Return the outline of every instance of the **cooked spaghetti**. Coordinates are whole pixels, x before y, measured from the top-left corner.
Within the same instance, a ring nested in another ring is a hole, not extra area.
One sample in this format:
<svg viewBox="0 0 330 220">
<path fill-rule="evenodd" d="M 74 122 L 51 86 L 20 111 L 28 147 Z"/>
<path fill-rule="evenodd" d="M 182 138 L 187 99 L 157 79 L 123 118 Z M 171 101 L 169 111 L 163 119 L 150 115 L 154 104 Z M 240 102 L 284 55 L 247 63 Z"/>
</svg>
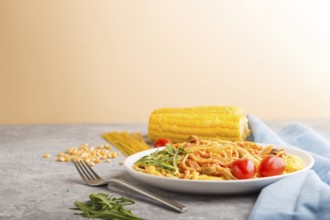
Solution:
<svg viewBox="0 0 330 220">
<path fill-rule="evenodd" d="M 304 168 L 304 163 L 300 157 L 293 155 L 289 155 L 282 149 L 277 149 L 270 145 L 271 146 L 264 147 L 252 142 L 243 141 L 237 142 L 224 141 L 219 139 L 205 140 L 200 140 L 196 137 L 193 137 L 186 141 L 186 142 L 168 145 L 162 150 L 156 151 L 149 155 L 143 157 L 134 163 L 133 168 L 138 171 L 145 173 L 164 177 L 197 180 L 233 180 L 238 179 L 231 173 L 231 167 L 233 162 L 239 159 L 246 158 L 252 160 L 255 166 L 257 171 L 264 157 L 272 155 L 282 158 L 285 164 L 285 169 L 283 173 L 290 173 Z M 258 171 L 256 172 L 252 178 L 257 178 L 261 177 Z"/>
</svg>

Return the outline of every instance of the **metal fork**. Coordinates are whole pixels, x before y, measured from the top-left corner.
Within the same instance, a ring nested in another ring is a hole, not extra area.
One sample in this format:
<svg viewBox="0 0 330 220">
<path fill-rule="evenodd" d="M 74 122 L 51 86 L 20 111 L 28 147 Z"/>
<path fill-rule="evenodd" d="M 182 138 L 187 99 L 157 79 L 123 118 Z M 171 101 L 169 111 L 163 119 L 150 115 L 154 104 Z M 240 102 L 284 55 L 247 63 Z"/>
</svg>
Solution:
<svg viewBox="0 0 330 220">
<path fill-rule="evenodd" d="M 78 172 L 86 184 L 92 186 L 98 186 L 105 185 L 111 182 L 113 182 L 123 186 L 143 195 L 155 200 L 179 212 L 185 212 L 187 211 L 187 207 L 181 204 L 171 200 L 165 198 L 153 193 L 146 190 L 133 185 L 121 179 L 116 178 L 112 178 L 108 180 L 105 180 L 100 177 L 85 161 L 81 160 L 78 160 L 73 162 Z"/>
</svg>

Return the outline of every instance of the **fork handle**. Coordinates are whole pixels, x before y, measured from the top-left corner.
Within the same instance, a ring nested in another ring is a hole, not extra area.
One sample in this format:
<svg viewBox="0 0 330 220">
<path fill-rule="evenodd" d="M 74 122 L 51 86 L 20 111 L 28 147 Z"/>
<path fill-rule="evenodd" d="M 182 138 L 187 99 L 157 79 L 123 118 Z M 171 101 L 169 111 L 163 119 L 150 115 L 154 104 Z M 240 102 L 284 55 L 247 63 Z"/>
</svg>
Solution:
<svg viewBox="0 0 330 220">
<path fill-rule="evenodd" d="M 112 178 L 114 179 L 109 180 L 109 182 L 114 182 L 119 184 L 136 192 L 155 200 L 177 211 L 182 213 L 187 211 L 188 208 L 185 206 L 172 200 L 162 197 L 156 194 L 146 190 L 133 185 L 132 185 L 124 180 Z"/>
</svg>

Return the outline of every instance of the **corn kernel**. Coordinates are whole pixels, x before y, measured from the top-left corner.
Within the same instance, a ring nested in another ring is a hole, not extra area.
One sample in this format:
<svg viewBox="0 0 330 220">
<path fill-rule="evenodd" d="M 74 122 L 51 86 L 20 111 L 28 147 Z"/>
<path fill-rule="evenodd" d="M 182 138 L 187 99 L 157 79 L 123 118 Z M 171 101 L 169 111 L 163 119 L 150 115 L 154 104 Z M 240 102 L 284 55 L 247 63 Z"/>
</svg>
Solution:
<svg viewBox="0 0 330 220">
<path fill-rule="evenodd" d="M 97 149 L 103 149 L 105 147 L 103 145 L 99 145 L 98 147 L 97 145 Z"/>
<path fill-rule="evenodd" d="M 112 155 L 113 158 L 115 158 L 119 156 L 118 152 L 113 152 Z"/>
<path fill-rule="evenodd" d="M 74 151 L 78 151 L 78 147 L 72 147 L 71 150 Z"/>
<path fill-rule="evenodd" d="M 88 145 L 86 142 L 84 145 L 83 143 L 80 147 L 80 149 L 85 149 Z"/>
<path fill-rule="evenodd" d="M 87 144 L 83 144 L 79 147 L 73 147 L 64 152 L 59 152 L 56 160 L 62 162 L 67 162 L 79 160 L 83 160 L 87 163 L 92 166 L 96 164 L 101 162 L 103 160 L 108 163 L 111 161 L 110 158 L 114 158 L 119 156 L 119 152 L 112 152 L 110 151 L 111 147 L 110 145 L 98 145 L 97 147 L 91 146 Z M 42 156 L 46 158 L 50 157 L 50 155 L 44 156 L 46 155 Z"/>
<path fill-rule="evenodd" d="M 45 154 L 41 157 L 46 158 L 50 158 L 51 156 L 51 155 L 47 153 L 48 154 Z"/>
<path fill-rule="evenodd" d="M 111 150 L 112 147 L 111 146 L 107 144 L 106 146 L 105 144 L 105 146 L 107 150 Z"/>
<path fill-rule="evenodd" d="M 68 162 L 70 162 L 72 158 L 70 155 L 64 155 L 65 160 Z"/>
<path fill-rule="evenodd" d="M 65 162 L 65 158 L 63 157 L 57 157 L 57 161 L 61 162 Z"/>
</svg>

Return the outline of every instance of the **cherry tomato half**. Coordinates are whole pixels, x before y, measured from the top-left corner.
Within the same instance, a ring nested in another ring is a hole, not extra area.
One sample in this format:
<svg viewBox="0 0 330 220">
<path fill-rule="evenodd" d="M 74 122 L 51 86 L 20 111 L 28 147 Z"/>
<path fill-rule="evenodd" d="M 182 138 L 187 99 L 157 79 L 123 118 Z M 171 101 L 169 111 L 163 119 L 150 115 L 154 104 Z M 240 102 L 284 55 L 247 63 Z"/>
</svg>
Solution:
<svg viewBox="0 0 330 220">
<path fill-rule="evenodd" d="M 285 164 L 284 160 L 280 157 L 272 155 L 268 155 L 262 160 L 260 165 L 259 168 L 259 172 L 260 176 L 265 177 L 271 176 L 280 175 L 284 172 L 285 168 Z"/>
<path fill-rule="evenodd" d="M 256 169 L 254 162 L 252 160 L 245 158 L 241 159 L 238 159 L 234 161 L 231 165 L 231 172 L 236 178 L 241 179 L 249 179 L 253 177 L 255 175 Z"/>
<path fill-rule="evenodd" d="M 154 148 L 161 147 L 165 146 L 167 144 L 171 144 L 172 142 L 170 139 L 166 138 L 160 138 L 155 141 L 153 146 Z"/>
</svg>

